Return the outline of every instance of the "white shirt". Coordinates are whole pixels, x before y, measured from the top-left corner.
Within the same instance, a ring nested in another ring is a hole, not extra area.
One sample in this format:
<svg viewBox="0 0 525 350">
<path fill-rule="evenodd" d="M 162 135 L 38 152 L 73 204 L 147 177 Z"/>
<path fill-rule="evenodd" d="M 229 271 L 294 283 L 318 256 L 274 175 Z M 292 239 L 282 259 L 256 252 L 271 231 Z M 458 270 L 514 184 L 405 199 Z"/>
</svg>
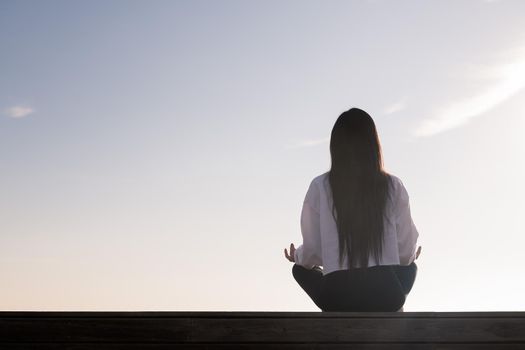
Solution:
<svg viewBox="0 0 525 350">
<path fill-rule="evenodd" d="M 332 203 L 331 189 L 328 178 L 328 172 L 314 178 L 309 187 L 304 200 L 300 219 L 303 244 L 296 248 L 294 256 L 295 263 L 310 269 L 317 265 L 323 267 L 323 275 L 337 270 L 348 269 L 348 257 L 345 256 L 342 269 L 339 265 L 339 254 L 337 225 L 331 213 Z M 390 174 L 391 184 L 385 208 L 384 225 L 384 243 L 380 263 L 374 260 L 373 254 L 369 256 L 369 266 L 384 265 L 410 265 L 415 259 L 417 239 L 419 235 L 410 213 L 409 196 L 401 180 L 397 177 Z M 361 266 L 357 262 L 357 267 Z"/>
</svg>

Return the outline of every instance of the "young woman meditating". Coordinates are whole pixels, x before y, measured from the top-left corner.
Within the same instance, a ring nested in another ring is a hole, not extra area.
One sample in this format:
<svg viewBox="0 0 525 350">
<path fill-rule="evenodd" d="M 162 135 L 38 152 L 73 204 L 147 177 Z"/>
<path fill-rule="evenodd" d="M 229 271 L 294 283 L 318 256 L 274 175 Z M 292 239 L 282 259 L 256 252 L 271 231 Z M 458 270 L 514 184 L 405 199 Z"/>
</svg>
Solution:
<svg viewBox="0 0 525 350">
<path fill-rule="evenodd" d="M 301 216 L 301 228 L 303 243 L 297 249 L 291 244 L 289 253 L 284 249 L 285 258 L 294 263 L 292 272 L 296 281 L 322 311 L 401 311 L 415 280 L 417 267 L 414 261 L 419 255 L 421 247 L 416 251 L 417 239 L 419 235 L 410 213 L 409 196 L 401 180 L 383 169 L 381 147 L 373 119 L 364 110 L 352 108 L 339 116 L 333 128 L 330 141 L 331 169 L 313 179 L 305 196 Z"/>
</svg>

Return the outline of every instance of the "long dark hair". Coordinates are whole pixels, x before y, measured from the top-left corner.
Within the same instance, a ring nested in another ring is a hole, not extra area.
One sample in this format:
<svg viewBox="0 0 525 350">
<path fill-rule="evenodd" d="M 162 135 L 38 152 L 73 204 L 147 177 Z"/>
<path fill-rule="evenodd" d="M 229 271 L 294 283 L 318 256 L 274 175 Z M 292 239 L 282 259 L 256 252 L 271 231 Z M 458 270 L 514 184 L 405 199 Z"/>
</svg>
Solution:
<svg viewBox="0 0 525 350">
<path fill-rule="evenodd" d="M 339 240 L 339 255 L 341 267 L 345 253 L 348 257 L 349 268 L 355 267 L 358 262 L 361 267 L 368 267 L 368 260 L 371 253 L 378 263 L 382 252 L 384 233 L 384 223 L 383 218 L 388 192 L 389 175 L 384 171 L 383 166 L 381 147 L 374 121 L 369 114 L 359 108 L 351 108 L 339 116 L 332 130 L 330 142 L 331 166 L 329 173 L 329 179 L 333 200 L 332 214 L 337 224 Z"/>
</svg>

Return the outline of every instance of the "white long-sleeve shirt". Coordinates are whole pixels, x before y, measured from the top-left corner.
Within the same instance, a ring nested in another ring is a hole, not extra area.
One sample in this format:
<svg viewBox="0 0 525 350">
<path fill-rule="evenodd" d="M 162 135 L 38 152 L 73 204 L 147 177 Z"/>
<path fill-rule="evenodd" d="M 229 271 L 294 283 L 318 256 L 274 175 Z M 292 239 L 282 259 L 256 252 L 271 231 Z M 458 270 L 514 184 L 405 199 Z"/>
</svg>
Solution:
<svg viewBox="0 0 525 350">
<path fill-rule="evenodd" d="M 328 179 L 328 172 L 314 178 L 309 187 L 304 200 L 300 219 L 303 244 L 296 248 L 294 256 L 295 263 L 310 269 L 316 266 L 323 266 L 323 276 L 336 270 L 348 269 L 348 256 L 344 258 L 342 268 L 339 265 L 339 253 L 337 224 L 332 215 L 332 201 L 331 190 Z M 368 266 L 385 265 L 410 265 L 415 259 L 417 239 L 419 235 L 410 213 L 409 196 L 401 180 L 390 173 L 391 185 L 388 193 L 384 219 L 384 242 L 382 255 L 379 264 L 370 254 Z M 357 262 L 357 267 L 361 266 Z"/>
</svg>

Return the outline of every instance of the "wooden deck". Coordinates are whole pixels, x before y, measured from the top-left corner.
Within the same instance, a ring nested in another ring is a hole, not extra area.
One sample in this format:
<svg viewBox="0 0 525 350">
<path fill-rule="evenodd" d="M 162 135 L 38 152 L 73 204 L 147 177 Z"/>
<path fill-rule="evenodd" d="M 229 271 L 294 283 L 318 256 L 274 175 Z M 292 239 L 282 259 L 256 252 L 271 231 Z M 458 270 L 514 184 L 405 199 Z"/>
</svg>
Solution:
<svg viewBox="0 0 525 350">
<path fill-rule="evenodd" d="M 0 349 L 185 349 L 393 349 L 525 349 L 525 312 L 425 312 L 379 313 L 296 312 L 42 312 L 0 312 Z"/>
</svg>

